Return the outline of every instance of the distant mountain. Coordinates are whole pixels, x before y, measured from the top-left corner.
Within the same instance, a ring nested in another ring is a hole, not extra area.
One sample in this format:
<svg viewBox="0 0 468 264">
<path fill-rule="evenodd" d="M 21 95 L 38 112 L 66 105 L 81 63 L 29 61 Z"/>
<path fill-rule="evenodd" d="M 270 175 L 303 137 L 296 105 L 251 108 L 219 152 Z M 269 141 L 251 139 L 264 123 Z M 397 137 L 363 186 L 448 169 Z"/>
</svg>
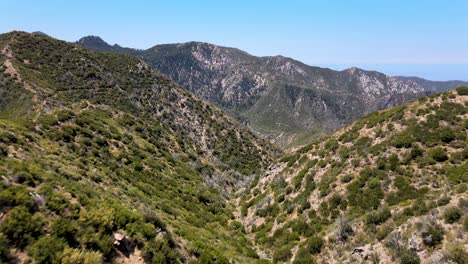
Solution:
<svg viewBox="0 0 468 264">
<path fill-rule="evenodd" d="M 416 77 L 394 76 L 397 78 L 403 81 L 412 81 L 423 87 L 427 90 L 437 92 L 445 91 L 451 89 L 455 87 L 461 86 L 468 85 L 468 82 L 454 80 L 452 81 L 430 81 L 422 78 Z"/>
<path fill-rule="evenodd" d="M 36 32 L 32 32 L 32 34 L 37 35 L 43 36 L 50 37 L 50 36 L 43 32 L 39 31 L 34 31 Z"/>
<path fill-rule="evenodd" d="M 309 142 L 311 138 L 351 122 L 370 112 L 398 105 L 434 91 L 434 86 L 439 87 L 436 83 L 428 81 L 424 83 L 385 75 L 381 73 L 354 68 L 341 71 L 309 66 L 295 60 L 281 56 L 265 57 L 256 57 L 238 49 L 218 46 L 207 43 L 193 42 L 174 44 L 158 45 L 146 50 L 138 51 L 119 48 L 104 44 L 101 39 L 98 46 L 85 38 L 76 43 L 92 49 L 104 50 L 129 54 L 140 58 L 190 91 L 220 106 L 233 116 L 267 138 L 281 146 L 290 146 L 299 145 Z M 445 85 L 442 89 L 448 89 L 450 85 Z"/>
<path fill-rule="evenodd" d="M 94 36 L 90 35 L 82 38 L 78 41 L 76 43 L 81 46 L 94 50 L 99 51 L 113 52 L 120 53 L 126 53 L 132 55 L 136 55 L 139 51 L 135 49 L 127 48 L 122 47 L 117 44 L 111 45 L 106 42 L 101 38 L 98 36 Z"/>
</svg>

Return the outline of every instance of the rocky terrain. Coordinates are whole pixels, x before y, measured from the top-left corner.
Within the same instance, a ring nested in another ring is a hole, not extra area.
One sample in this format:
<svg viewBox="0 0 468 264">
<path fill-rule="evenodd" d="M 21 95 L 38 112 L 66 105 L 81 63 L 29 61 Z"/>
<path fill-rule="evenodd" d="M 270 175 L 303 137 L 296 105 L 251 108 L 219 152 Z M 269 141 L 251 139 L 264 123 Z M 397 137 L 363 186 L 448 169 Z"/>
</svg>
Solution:
<svg viewBox="0 0 468 264">
<path fill-rule="evenodd" d="M 460 82 L 434 82 L 421 79 L 387 76 L 381 73 L 352 68 L 342 71 L 338 71 L 306 65 L 298 61 L 282 56 L 256 57 L 238 49 L 218 46 L 207 43 L 193 42 L 177 44 L 157 45 L 146 50 L 135 50 L 110 45 L 98 37 L 91 36 L 80 39 L 77 43 L 82 46 L 96 50 L 126 53 L 141 59 L 193 93 L 204 98 L 226 110 L 229 114 L 281 147 L 293 147 L 303 145 L 317 136 L 321 136 L 370 112 L 398 105 L 424 95 L 437 91 L 447 90 L 458 86 Z"/>
</svg>

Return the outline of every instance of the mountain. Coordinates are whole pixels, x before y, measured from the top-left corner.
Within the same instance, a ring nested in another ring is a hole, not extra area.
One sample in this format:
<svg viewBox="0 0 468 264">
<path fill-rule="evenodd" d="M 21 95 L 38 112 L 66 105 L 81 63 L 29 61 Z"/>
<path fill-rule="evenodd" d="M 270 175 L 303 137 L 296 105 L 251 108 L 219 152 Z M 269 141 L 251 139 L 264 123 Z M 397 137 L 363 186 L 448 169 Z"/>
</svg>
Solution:
<svg viewBox="0 0 468 264">
<path fill-rule="evenodd" d="M 138 54 L 139 51 L 135 49 L 128 48 L 122 47 L 117 44 L 111 45 L 106 42 L 101 38 L 98 36 L 94 36 L 90 35 L 82 38 L 78 41 L 75 43 L 86 48 L 98 51 L 112 52 L 121 53 L 125 53 L 130 55 L 134 55 Z"/>
<path fill-rule="evenodd" d="M 0 36 L 0 262 L 22 263 L 34 259 L 36 263 L 144 263 L 174 263 L 195 261 L 224 263 L 228 260 L 247 263 L 258 259 L 251 243 L 233 219 L 231 199 L 233 193 L 267 168 L 280 152 L 268 142 L 259 138 L 215 106 L 193 95 L 139 60 L 126 55 L 91 51 L 75 45 L 40 35 L 21 32 L 11 32 Z"/>
<path fill-rule="evenodd" d="M 34 34 L 11 32 L 0 36 L 0 263 L 356 263 L 466 263 L 467 225 L 468 143 L 468 87 L 462 87 L 385 110 L 374 112 L 291 154 L 280 158 L 281 152 L 211 104 L 197 97 L 138 59 L 124 54 L 92 51 L 73 44 Z M 348 74 L 360 75 L 360 69 L 350 69 Z M 374 78 L 382 78 L 381 74 L 370 72 Z"/>
<path fill-rule="evenodd" d="M 228 48 L 200 42 L 187 42 L 189 43 L 159 45 L 138 52 L 132 51 L 132 55 L 140 58 L 190 91 L 220 106 L 237 119 L 280 146 L 297 146 L 309 142 L 311 138 L 325 134 L 370 112 L 398 105 L 437 90 L 444 90 L 455 87 L 456 83 L 442 83 L 427 81 L 406 80 L 401 77 L 392 77 L 376 72 L 353 68 L 341 71 L 309 66 L 295 60 L 281 56 L 265 57 L 256 57 L 238 49 Z M 93 49 L 93 44 L 81 39 L 77 44 Z M 124 50 L 109 49 L 108 51 L 128 53 Z"/>
<path fill-rule="evenodd" d="M 445 91 L 451 89 L 455 87 L 464 86 L 468 85 L 468 82 L 460 81 L 429 81 L 425 79 L 417 77 L 413 77 L 395 76 L 397 78 L 403 81 L 412 81 L 423 87 L 427 90 L 437 92 Z"/>
<path fill-rule="evenodd" d="M 238 218 L 243 224 L 247 234 L 255 243 L 259 255 L 277 262 L 298 263 L 465 263 L 468 259 L 467 246 L 468 218 L 466 214 L 468 207 L 467 185 L 468 181 L 468 87 L 460 87 L 455 90 L 419 99 L 410 103 L 370 114 L 324 138 L 280 159 L 263 177 L 258 178 L 240 194 Z"/>
</svg>

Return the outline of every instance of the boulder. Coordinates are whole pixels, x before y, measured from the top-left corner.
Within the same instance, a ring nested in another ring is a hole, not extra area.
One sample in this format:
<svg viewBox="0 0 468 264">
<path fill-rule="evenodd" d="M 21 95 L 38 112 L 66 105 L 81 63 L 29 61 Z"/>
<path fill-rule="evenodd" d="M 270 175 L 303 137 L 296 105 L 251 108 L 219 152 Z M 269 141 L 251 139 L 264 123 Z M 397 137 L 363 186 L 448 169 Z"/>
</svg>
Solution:
<svg viewBox="0 0 468 264">
<path fill-rule="evenodd" d="M 361 247 L 357 247 L 353 249 L 352 254 L 352 255 L 356 255 L 360 257 L 361 259 L 366 260 L 368 259 L 371 254 L 371 247 L 368 243 L 367 245 Z"/>
<path fill-rule="evenodd" d="M 34 192 L 31 192 L 29 193 L 32 198 L 37 206 L 40 208 L 44 206 L 45 205 L 45 201 L 43 197 L 40 195 Z"/>
<path fill-rule="evenodd" d="M 127 256 L 131 254 L 134 250 L 135 246 L 133 242 L 132 242 L 124 235 L 116 232 L 113 236 L 114 236 L 114 244 L 120 252 L 121 252 Z"/>
</svg>

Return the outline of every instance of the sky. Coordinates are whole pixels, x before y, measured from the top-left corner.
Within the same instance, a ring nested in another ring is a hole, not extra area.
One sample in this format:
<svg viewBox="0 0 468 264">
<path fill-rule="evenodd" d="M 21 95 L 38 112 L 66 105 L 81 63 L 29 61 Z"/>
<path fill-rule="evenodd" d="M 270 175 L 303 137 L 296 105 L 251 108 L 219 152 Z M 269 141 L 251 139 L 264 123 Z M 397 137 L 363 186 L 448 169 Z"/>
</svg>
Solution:
<svg viewBox="0 0 468 264">
<path fill-rule="evenodd" d="M 75 41 L 85 35 L 98 35 L 111 44 L 117 43 L 123 46 L 145 49 L 157 44 L 199 41 L 239 48 L 257 56 L 283 55 L 299 60 L 307 64 L 340 69 L 355 66 L 370 70 L 377 70 L 392 75 L 418 76 L 433 80 L 459 79 L 468 81 L 468 0 L 268 0 L 152 0 L 113 1 L 101 0 L 0 0 L 2 11 L 0 18 L 0 32 L 8 32 L 13 30 L 40 31 L 59 39 Z"/>
</svg>

